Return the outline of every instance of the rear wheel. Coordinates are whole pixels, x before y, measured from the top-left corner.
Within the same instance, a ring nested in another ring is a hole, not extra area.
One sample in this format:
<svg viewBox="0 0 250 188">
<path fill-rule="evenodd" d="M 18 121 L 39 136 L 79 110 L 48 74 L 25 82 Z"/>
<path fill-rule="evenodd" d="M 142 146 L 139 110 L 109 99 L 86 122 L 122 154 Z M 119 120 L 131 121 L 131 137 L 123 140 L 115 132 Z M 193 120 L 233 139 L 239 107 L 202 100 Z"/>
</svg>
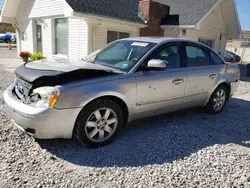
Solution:
<svg viewBox="0 0 250 188">
<path fill-rule="evenodd" d="M 93 147 L 96 147 L 105 145 L 112 141 L 115 137 L 122 126 L 124 122 L 123 121 L 123 116 L 122 111 L 118 105 L 114 101 L 110 100 L 101 99 L 91 103 L 85 108 L 81 111 L 77 119 L 75 128 L 74 135 L 80 143 Z"/>
<path fill-rule="evenodd" d="M 206 107 L 207 112 L 214 114 L 217 114 L 223 111 L 225 105 L 228 98 L 229 93 L 228 88 L 223 85 L 222 85 L 218 87 L 211 96 L 209 101 Z"/>
</svg>

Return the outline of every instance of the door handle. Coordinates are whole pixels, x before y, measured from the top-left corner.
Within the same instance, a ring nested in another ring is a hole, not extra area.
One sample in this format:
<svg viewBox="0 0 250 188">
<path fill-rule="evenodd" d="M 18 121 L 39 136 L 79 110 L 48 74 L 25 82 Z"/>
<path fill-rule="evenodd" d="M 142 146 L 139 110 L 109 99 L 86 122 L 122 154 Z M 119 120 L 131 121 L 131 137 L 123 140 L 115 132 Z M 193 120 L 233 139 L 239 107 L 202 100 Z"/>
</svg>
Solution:
<svg viewBox="0 0 250 188">
<path fill-rule="evenodd" d="M 172 81 L 173 84 L 178 85 L 184 82 L 184 79 L 176 79 Z"/>
<path fill-rule="evenodd" d="M 218 75 L 216 74 L 211 74 L 209 77 L 209 78 L 213 79 Z"/>
</svg>

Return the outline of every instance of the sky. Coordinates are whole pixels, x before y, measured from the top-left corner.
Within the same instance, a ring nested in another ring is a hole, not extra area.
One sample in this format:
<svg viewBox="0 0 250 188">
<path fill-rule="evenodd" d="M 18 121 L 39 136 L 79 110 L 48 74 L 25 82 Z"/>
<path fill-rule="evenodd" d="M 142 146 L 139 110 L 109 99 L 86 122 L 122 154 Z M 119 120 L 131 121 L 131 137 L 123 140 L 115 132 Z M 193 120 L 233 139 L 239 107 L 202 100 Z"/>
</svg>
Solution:
<svg viewBox="0 0 250 188">
<path fill-rule="evenodd" d="M 1 11 L 4 3 L 4 0 L 0 0 L 0 9 Z"/>
<path fill-rule="evenodd" d="M 246 30 L 250 31 L 250 11 L 249 13 L 250 7 L 250 0 L 236 0 L 236 3 L 239 16 L 240 22 L 242 29 L 242 30 Z"/>
<path fill-rule="evenodd" d="M 240 22 L 241 24 L 242 30 L 249 30 L 250 32 L 250 11 L 249 13 L 250 9 L 250 0 L 235 0 L 236 2 L 237 8 L 239 15 Z M 1 10 L 3 6 L 4 0 L 0 0 L 0 10 Z"/>
</svg>

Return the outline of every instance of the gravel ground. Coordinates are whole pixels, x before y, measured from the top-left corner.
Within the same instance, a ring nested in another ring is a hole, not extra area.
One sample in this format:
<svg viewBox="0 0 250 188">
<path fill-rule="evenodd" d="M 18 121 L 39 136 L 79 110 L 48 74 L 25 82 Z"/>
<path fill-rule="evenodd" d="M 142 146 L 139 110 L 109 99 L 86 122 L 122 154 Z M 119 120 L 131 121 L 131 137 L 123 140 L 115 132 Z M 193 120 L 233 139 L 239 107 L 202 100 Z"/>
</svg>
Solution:
<svg viewBox="0 0 250 188">
<path fill-rule="evenodd" d="M 11 187 L 96 187 L 104 188 L 115 187 L 238 187 L 250 187 L 250 112 L 249 108 L 250 80 L 244 78 L 238 93 L 228 104 L 222 114 L 213 116 L 205 113 L 200 109 L 178 112 L 149 119 L 129 125 L 114 143 L 103 148 L 93 149 L 82 148 L 78 143 L 72 140 L 59 140 L 37 141 L 16 129 L 1 108 L 0 129 L 0 187 L 6 188 Z M 12 82 L 13 74 L 0 69 L 0 106 L 2 106 L 2 91 Z"/>
</svg>

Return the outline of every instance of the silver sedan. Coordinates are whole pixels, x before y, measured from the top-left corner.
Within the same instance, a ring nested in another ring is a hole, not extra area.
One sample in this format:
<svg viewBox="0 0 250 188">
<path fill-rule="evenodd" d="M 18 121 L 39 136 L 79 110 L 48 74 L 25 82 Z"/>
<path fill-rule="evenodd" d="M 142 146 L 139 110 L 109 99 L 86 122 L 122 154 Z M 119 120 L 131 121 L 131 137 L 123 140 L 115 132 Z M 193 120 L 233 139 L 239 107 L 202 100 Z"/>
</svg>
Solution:
<svg viewBox="0 0 250 188">
<path fill-rule="evenodd" d="M 126 123 L 139 119 L 197 106 L 201 106 L 208 112 L 214 114 L 220 113 L 231 96 L 237 91 L 240 75 L 240 71 L 238 65 L 226 63 L 215 51 L 204 45 L 196 42 L 179 39 L 163 38 L 131 38 L 113 42 L 102 50 L 95 52 L 81 61 L 71 61 L 64 59 L 46 59 L 20 66 L 15 70 L 16 78 L 13 84 L 6 89 L 4 96 L 6 110 L 16 126 L 30 135 L 40 139 L 69 138 L 76 137 L 83 145 L 98 146 L 106 144 L 113 140 L 117 134 Z"/>
</svg>

